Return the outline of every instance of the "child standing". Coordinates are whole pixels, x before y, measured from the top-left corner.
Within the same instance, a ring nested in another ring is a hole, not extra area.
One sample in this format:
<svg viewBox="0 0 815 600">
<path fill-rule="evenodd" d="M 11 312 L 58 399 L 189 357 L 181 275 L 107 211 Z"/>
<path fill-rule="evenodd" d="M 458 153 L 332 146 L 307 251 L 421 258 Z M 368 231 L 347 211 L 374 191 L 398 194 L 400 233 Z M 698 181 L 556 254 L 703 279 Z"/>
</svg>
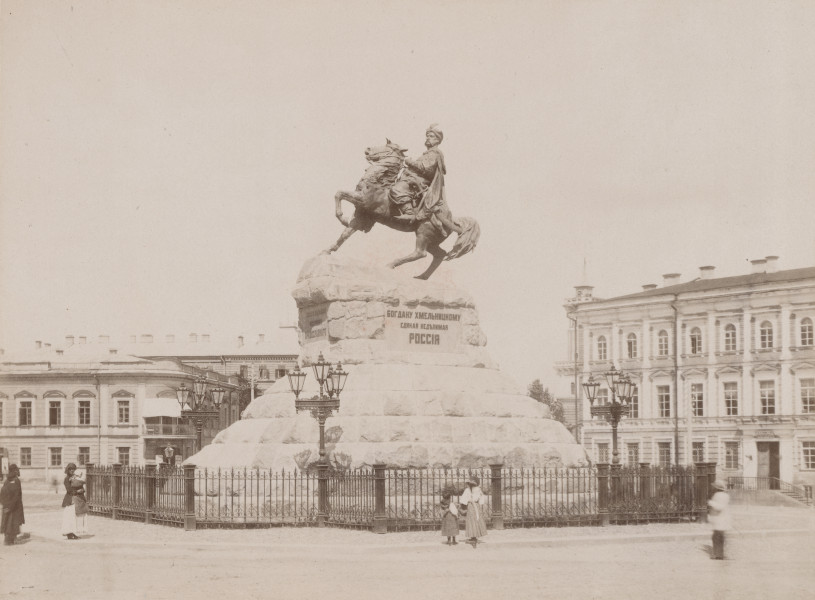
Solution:
<svg viewBox="0 0 815 600">
<path fill-rule="evenodd" d="M 458 516 L 458 510 L 455 503 L 451 502 L 451 492 L 444 489 L 442 500 L 440 504 L 443 511 L 441 530 L 441 535 L 447 537 L 447 545 L 457 545 L 456 537 L 459 533 Z"/>
<path fill-rule="evenodd" d="M 85 492 L 85 471 L 78 469 L 74 471 L 70 481 L 70 485 L 73 492 L 72 502 L 75 510 L 75 518 L 76 522 L 75 531 L 76 534 L 87 534 L 86 520 L 86 516 L 88 512 L 88 507 Z"/>
</svg>

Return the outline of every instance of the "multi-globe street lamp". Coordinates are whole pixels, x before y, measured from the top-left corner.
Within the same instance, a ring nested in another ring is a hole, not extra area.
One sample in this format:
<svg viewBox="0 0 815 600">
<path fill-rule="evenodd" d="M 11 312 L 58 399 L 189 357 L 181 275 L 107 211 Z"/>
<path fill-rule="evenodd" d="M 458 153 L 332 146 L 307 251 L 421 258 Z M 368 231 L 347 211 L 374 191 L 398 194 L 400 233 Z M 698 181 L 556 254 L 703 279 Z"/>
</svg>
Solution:
<svg viewBox="0 0 815 600">
<path fill-rule="evenodd" d="M 611 370 L 604 374 L 608 387 L 611 391 L 611 397 L 610 401 L 595 405 L 600 384 L 591 375 L 588 381 L 582 384 L 590 403 L 591 416 L 601 416 L 612 426 L 612 464 L 617 466 L 620 462 L 618 450 L 617 433 L 618 425 L 622 417 L 630 415 L 633 384 L 629 376 L 612 366 Z"/>
<path fill-rule="evenodd" d="M 177 396 L 181 409 L 181 417 L 196 426 L 196 453 L 202 449 L 202 431 L 204 423 L 209 419 L 219 417 L 219 409 L 225 393 L 224 388 L 216 387 L 208 391 L 206 378 L 199 377 L 194 381 L 192 392 L 183 383 L 177 391 Z"/>
<path fill-rule="evenodd" d="M 289 383 L 292 391 L 295 395 L 295 407 L 297 412 L 309 411 L 319 424 L 319 460 L 320 464 L 326 464 L 325 436 L 324 432 L 326 419 L 340 409 L 340 394 L 344 387 L 348 374 L 344 371 L 340 362 L 334 366 L 330 363 L 326 362 L 321 352 L 317 362 L 312 365 L 314 376 L 319 385 L 319 394 L 309 398 L 300 399 L 299 396 L 303 389 L 307 374 L 297 365 L 288 374 Z"/>
</svg>

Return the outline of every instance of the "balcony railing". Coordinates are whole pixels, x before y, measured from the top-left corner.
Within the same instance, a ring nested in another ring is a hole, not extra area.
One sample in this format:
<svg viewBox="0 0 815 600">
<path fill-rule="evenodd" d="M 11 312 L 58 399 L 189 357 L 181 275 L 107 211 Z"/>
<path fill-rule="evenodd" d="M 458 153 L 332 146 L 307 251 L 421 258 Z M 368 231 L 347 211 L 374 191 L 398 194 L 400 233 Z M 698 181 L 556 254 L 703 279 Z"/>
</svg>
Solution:
<svg viewBox="0 0 815 600">
<path fill-rule="evenodd" d="M 142 424 L 142 434 L 146 436 L 195 436 L 195 431 L 192 426 L 185 424 Z"/>
</svg>

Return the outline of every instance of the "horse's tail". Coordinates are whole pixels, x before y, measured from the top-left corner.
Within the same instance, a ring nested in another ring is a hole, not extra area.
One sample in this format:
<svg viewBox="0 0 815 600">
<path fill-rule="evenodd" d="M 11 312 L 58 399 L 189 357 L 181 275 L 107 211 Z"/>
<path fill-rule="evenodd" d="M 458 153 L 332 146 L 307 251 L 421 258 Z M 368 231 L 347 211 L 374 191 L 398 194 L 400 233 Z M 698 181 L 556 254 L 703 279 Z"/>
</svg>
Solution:
<svg viewBox="0 0 815 600">
<path fill-rule="evenodd" d="M 462 227 L 463 231 L 458 236 L 453 247 L 447 254 L 444 260 L 451 260 L 462 256 L 474 250 L 480 238 L 480 227 L 477 221 L 469 217 L 461 217 L 456 220 L 456 224 Z"/>
</svg>

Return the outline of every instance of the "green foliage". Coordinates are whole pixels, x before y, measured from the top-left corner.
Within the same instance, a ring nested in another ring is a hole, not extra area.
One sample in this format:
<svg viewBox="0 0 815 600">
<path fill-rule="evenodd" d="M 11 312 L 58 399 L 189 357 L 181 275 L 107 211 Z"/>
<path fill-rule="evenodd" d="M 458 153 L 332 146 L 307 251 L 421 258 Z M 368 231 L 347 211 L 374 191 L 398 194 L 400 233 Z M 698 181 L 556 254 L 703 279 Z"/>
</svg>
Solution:
<svg viewBox="0 0 815 600">
<path fill-rule="evenodd" d="M 561 402 L 550 393 L 548 388 L 544 388 L 539 379 L 535 379 L 528 387 L 528 395 L 538 401 L 548 406 L 551 414 L 551 418 L 562 423 L 564 422 L 563 408 Z"/>
</svg>

